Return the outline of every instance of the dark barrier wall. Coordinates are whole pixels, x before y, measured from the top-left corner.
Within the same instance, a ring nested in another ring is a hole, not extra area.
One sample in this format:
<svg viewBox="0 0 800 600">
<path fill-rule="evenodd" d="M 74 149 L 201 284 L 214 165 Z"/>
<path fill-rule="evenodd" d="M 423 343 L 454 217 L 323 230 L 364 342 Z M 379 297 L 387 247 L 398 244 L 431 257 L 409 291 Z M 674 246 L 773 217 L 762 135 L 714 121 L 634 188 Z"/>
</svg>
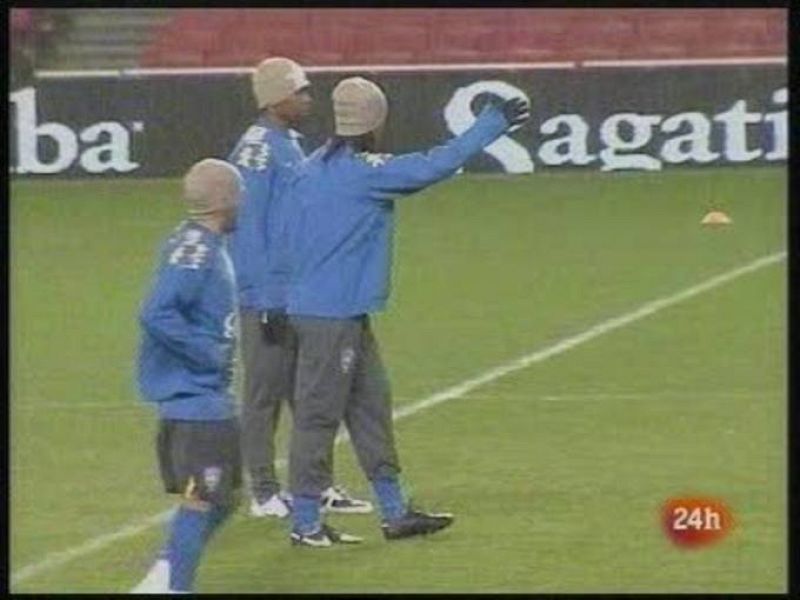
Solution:
<svg viewBox="0 0 800 600">
<path fill-rule="evenodd" d="M 374 79 L 386 90 L 391 106 L 386 140 L 388 151 L 401 152 L 424 149 L 468 128 L 481 105 L 490 97 L 526 96 L 532 103 L 532 120 L 521 129 L 501 138 L 467 165 L 467 171 L 501 171 L 519 173 L 558 167 L 580 167 L 596 170 L 657 170 L 674 165 L 715 165 L 780 162 L 788 158 L 787 75 L 785 66 L 718 66 L 708 67 L 608 68 L 523 71 L 356 73 Z M 247 75 L 153 75 L 104 78 L 48 79 L 10 93 L 10 171 L 19 175 L 100 176 L 173 176 L 181 173 L 193 162 L 204 155 L 224 157 L 255 115 Z M 349 74 L 313 74 L 311 78 L 319 115 L 304 126 L 307 150 L 322 142 L 332 123 L 329 96 L 334 83 Z"/>
</svg>

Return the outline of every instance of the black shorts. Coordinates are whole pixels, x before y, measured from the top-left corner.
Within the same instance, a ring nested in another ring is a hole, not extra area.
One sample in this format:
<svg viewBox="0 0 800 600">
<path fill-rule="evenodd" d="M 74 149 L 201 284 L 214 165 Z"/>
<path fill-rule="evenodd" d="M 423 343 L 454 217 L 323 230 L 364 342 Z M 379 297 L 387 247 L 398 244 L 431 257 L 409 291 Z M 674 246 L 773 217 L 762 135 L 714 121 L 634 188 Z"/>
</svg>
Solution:
<svg viewBox="0 0 800 600">
<path fill-rule="evenodd" d="M 241 486 L 241 462 L 239 429 L 236 419 L 215 421 L 160 420 L 157 438 L 157 450 L 160 473 L 166 492 L 183 494 L 185 498 L 199 500 L 223 506 L 231 505 L 235 500 L 234 491 Z"/>
</svg>

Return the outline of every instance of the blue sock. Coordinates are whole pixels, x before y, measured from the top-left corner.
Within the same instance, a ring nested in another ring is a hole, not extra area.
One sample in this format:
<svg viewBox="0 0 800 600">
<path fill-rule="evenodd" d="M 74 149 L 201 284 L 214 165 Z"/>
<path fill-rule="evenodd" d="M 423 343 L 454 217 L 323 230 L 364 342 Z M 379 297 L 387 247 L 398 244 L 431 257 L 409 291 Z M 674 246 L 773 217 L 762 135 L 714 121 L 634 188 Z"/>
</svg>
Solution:
<svg viewBox="0 0 800 600">
<path fill-rule="evenodd" d="M 381 510 L 382 516 L 385 521 L 390 521 L 398 519 L 405 515 L 407 507 L 399 481 L 395 478 L 384 477 L 373 479 L 371 482 L 374 493 L 378 501 Z"/>
<path fill-rule="evenodd" d="M 205 538 L 205 542 L 208 543 L 208 541 L 229 516 L 232 514 L 233 510 L 231 507 L 226 507 L 214 506 L 208 513 L 208 521 L 206 525 Z M 156 560 L 170 560 L 170 539 L 172 524 L 170 520 L 166 529 L 166 533 L 167 541 L 156 556 Z"/>
<path fill-rule="evenodd" d="M 194 510 L 181 506 L 174 515 L 171 525 L 171 530 L 167 547 L 170 563 L 170 589 L 180 591 L 192 591 L 195 573 L 205 545 L 209 522 L 210 512 Z"/>
<path fill-rule="evenodd" d="M 320 511 L 320 498 L 314 496 L 298 495 L 293 497 L 293 507 L 292 514 L 294 531 L 306 535 L 314 532 L 321 526 Z"/>
</svg>

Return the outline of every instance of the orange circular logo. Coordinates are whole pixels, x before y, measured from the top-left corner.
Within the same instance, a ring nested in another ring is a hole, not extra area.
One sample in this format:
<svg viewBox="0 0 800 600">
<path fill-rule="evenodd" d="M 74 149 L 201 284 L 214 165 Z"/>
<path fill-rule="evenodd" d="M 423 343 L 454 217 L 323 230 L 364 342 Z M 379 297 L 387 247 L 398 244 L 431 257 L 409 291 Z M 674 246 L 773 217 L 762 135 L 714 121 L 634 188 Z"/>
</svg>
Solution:
<svg viewBox="0 0 800 600">
<path fill-rule="evenodd" d="M 662 510 L 662 525 L 666 534 L 674 544 L 688 548 L 696 548 L 706 546 L 719 541 L 727 535 L 734 525 L 734 520 L 731 512 L 724 502 L 718 498 L 698 497 L 669 498 L 664 504 Z"/>
</svg>

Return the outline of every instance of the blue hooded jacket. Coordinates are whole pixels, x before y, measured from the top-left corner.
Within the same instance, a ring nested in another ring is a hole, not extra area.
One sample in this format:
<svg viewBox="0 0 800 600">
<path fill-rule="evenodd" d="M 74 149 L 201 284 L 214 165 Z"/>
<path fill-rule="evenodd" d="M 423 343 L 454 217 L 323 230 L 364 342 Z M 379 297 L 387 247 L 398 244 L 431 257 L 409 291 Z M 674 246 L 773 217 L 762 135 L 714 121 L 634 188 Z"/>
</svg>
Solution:
<svg viewBox="0 0 800 600">
<path fill-rule="evenodd" d="M 338 318 L 347 318 L 383 310 L 389 296 L 394 222 L 394 199 L 414 193 L 452 175 L 470 158 L 500 136 L 509 126 L 499 107 L 489 106 L 481 113 L 471 128 L 447 143 L 429 151 L 394 156 L 355 151 L 347 144 L 331 152 L 328 145 L 324 145 L 296 167 L 287 194 L 287 206 L 291 207 L 290 234 L 292 273 L 287 312 L 293 315 Z"/>
<path fill-rule="evenodd" d="M 285 308 L 287 291 L 290 276 L 287 249 L 285 245 L 285 212 L 283 187 L 292 167 L 304 158 L 304 153 L 297 140 L 299 133 L 277 127 L 262 117 L 244 133 L 227 160 L 237 167 L 244 180 L 245 191 L 241 198 L 236 227 L 230 238 L 231 256 L 236 274 L 240 307 L 246 309 L 264 311 L 268 309 Z"/>
<path fill-rule="evenodd" d="M 224 244 L 225 238 L 192 221 L 185 221 L 176 229 L 163 246 L 153 285 L 140 310 L 141 337 L 138 360 L 138 387 L 145 401 L 157 403 L 161 418 L 184 420 L 223 420 L 234 416 L 233 396 L 231 391 L 235 342 L 235 283 L 232 265 Z"/>
</svg>

